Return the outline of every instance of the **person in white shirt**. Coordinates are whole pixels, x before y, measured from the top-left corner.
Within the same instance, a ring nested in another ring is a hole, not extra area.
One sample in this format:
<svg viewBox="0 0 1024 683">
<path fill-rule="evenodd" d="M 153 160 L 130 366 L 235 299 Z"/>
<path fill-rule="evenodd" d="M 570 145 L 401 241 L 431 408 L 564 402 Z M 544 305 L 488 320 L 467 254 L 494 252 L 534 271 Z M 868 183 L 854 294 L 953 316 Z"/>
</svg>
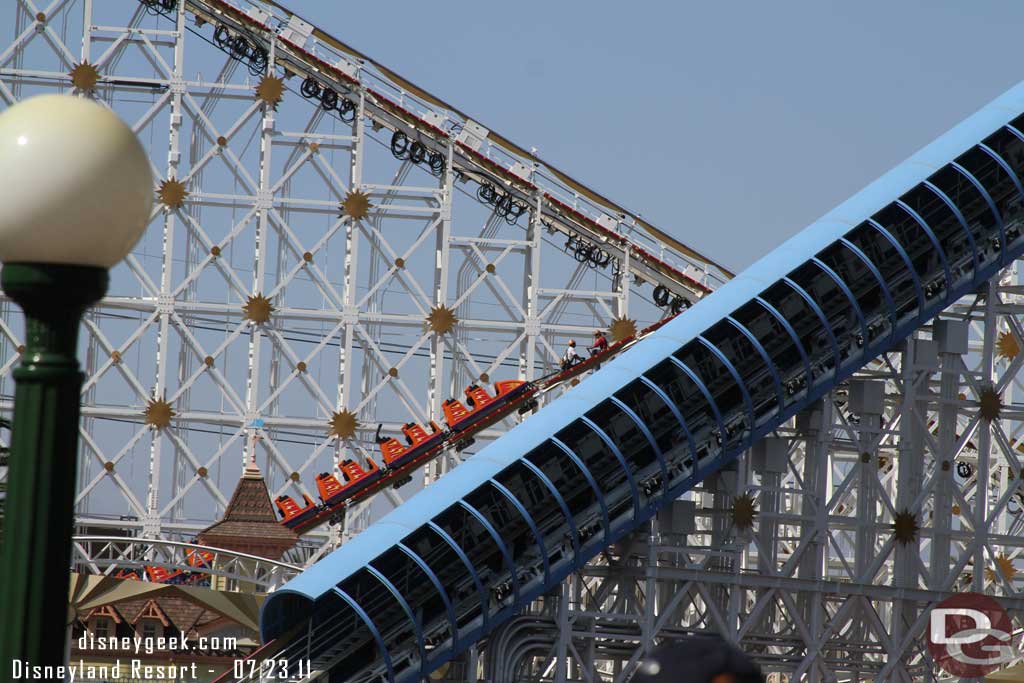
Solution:
<svg viewBox="0 0 1024 683">
<path fill-rule="evenodd" d="M 562 359 L 561 366 L 563 370 L 571 368 L 572 366 L 581 361 L 581 359 L 576 350 L 576 340 L 570 339 L 567 349 Z"/>
</svg>

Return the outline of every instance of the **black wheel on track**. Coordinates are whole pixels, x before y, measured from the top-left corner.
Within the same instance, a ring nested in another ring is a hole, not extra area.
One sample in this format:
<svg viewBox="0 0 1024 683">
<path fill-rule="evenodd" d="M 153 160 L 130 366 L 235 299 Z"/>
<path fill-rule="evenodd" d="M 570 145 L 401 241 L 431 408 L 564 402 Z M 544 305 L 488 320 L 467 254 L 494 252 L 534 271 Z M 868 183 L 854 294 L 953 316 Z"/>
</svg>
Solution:
<svg viewBox="0 0 1024 683">
<path fill-rule="evenodd" d="M 403 159 L 407 158 L 409 143 L 408 137 L 403 131 L 395 131 L 392 137 L 390 146 L 392 154 L 399 159 Z"/>
<path fill-rule="evenodd" d="M 484 203 L 491 204 L 495 201 L 496 192 L 494 187 L 487 183 L 481 184 L 477 192 L 477 196 L 480 201 Z"/>
<path fill-rule="evenodd" d="M 213 39 L 216 45 L 222 49 L 226 50 L 230 49 L 230 44 L 231 38 L 228 29 L 224 26 L 218 26 L 215 30 Z"/>
<path fill-rule="evenodd" d="M 268 53 L 261 47 L 255 46 L 252 51 L 249 58 L 249 71 L 254 76 L 262 74 L 265 70 L 268 63 Z"/>
<path fill-rule="evenodd" d="M 418 142 L 413 142 L 409 152 L 409 159 L 414 163 L 418 164 L 423 162 L 427 155 L 427 148 L 422 143 Z"/>
<path fill-rule="evenodd" d="M 311 77 L 307 77 L 303 82 L 300 88 L 300 91 L 303 96 L 307 98 L 319 98 L 322 90 L 321 86 L 316 80 Z"/>
<path fill-rule="evenodd" d="M 321 107 L 327 111 L 333 110 L 337 106 L 338 98 L 338 94 L 333 89 L 325 88 L 321 95 Z"/>
<path fill-rule="evenodd" d="M 658 285 L 654 290 L 652 296 L 655 304 L 660 307 L 666 307 L 669 302 L 671 293 L 669 292 L 668 288 L 663 285 Z"/>
<path fill-rule="evenodd" d="M 354 122 L 355 118 L 355 104 L 346 98 L 340 98 L 338 104 L 337 108 L 339 115 L 343 122 L 350 123 Z"/>
</svg>

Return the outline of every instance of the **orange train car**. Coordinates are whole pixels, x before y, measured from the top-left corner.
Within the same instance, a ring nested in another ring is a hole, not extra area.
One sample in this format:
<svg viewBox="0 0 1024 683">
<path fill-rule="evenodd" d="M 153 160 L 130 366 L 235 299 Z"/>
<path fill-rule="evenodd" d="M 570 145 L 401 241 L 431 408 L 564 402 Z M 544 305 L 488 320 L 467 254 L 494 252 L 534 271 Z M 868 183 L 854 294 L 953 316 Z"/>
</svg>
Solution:
<svg viewBox="0 0 1024 683">
<path fill-rule="evenodd" d="M 317 509 L 317 505 L 307 494 L 303 494 L 305 506 L 301 506 L 293 499 L 287 495 L 282 495 L 275 499 L 275 504 L 281 516 L 281 523 L 290 527 L 295 525 L 315 514 Z"/>
<path fill-rule="evenodd" d="M 304 507 L 300 505 L 287 495 L 280 496 L 274 501 L 282 518 L 279 523 L 293 530 L 306 526 L 312 521 L 325 517 L 331 508 L 339 507 L 347 500 L 381 478 L 383 471 L 374 461 L 370 460 L 368 469 L 364 470 L 355 460 L 348 459 L 339 464 L 345 484 L 341 482 L 331 473 L 322 473 L 316 476 L 317 488 L 322 504 L 318 505 L 304 494 Z"/>
<path fill-rule="evenodd" d="M 333 474 L 323 473 L 317 476 L 316 480 L 320 497 L 325 506 L 331 507 L 351 497 L 369 485 L 380 479 L 382 475 L 382 469 L 372 460 L 368 460 L 368 469 L 364 470 L 355 460 L 347 459 L 341 463 L 340 467 L 345 484 L 341 484 Z"/>
<path fill-rule="evenodd" d="M 443 431 L 435 422 L 430 421 L 431 432 L 429 434 L 424 427 L 412 422 L 404 424 L 401 431 L 405 437 L 406 445 L 402 444 L 396 437 L 387 438 L 380 435 L 380 428 L 378 427 L 377 442 L 380 448 L 385 466 L 392 468 L 396 468 L 420 455 L 435 446 L 439 445 L 443 442 L 445 435 Z"/>
<path fill-rule="evenodd" d="M 524 394 L 532 388 L 533 384 L 520 380 L 503 380 L 495 383 L 495 395 L 489 394 L 486 389 L 478 385 L 470 385 L 464 390 L 467 406 L 457 399 L 448 399 L 442 406 L 449 429 L 454 432 L 461 431 L 482 417 Z"/>
</svg>

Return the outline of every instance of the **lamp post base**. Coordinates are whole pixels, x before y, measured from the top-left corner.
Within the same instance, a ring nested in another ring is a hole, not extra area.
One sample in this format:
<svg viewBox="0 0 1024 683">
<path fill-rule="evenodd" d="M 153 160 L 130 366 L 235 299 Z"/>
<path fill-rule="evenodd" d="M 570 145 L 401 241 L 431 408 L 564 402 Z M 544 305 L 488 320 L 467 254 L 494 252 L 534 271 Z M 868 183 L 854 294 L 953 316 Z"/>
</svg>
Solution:
<svg viewBox="0 0 1024 683">
<path fill-rule="evenodd" d="M 109 275 L 105 268 L 56 264 L 5 263 L 0 276 L 3 291 L 20 305 L 26 314 L 26 342 L 21 365 L 13 371 L 16 387 L 3 540 L 0 552 L 0 681 L 9 679 L 13 659 L 36 665 L 61 666 L 64 662 L 67 633 L 70 545 L 76 484 L 80 397 L 83 379 L 76 356 L 79 324 L 85 310 L 105 295 Z"/>
</svg>

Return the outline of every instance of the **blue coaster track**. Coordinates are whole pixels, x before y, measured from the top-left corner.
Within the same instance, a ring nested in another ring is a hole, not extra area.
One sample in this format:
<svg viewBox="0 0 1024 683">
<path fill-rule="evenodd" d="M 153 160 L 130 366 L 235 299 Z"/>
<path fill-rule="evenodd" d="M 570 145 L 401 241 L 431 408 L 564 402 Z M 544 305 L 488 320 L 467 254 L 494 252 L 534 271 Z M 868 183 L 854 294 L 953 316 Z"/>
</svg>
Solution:
<svg viewBox="0 0 1024 683">
<path fill-rule="evenodd" d="M 287 640 L 295 657 L 308 658 L 333 681 L 416 681 L 457 655 L 617 540 L 841 382 L 881 352 L 891 349 L 957 299 L 972 293 L 1024 251 L 1024 84 L 1017 86 L 820 219 L 689 310 L 660 329 L 267 598 L 262 615 L 262 638 Z"/>
</svg>

